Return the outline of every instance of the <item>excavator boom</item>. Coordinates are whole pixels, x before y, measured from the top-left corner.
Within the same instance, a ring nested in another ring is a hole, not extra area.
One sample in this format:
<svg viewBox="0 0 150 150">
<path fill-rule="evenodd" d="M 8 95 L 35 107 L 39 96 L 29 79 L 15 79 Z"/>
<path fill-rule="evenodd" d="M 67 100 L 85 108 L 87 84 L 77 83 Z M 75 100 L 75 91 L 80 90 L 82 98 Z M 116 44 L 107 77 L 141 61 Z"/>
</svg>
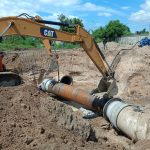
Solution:
<svg viewBox="0 0 150 150">
<path fill-rule="evenodd" d="M 112 75 L 108 65 L 105 60 L 105 58 L 99 48 L 90 34 L 85 30 L 79 26 L 75 26 L 76 30 L 76 33 L 70 33 L 58 30 L 45 25 L 44 23 L 54 24 L 55 22 L 55 25 L 65 25 L 67 24 L 58 23 L 60 22 L 45 21 L 34 18 L 34 19 L 18 17 L 5 17 L 0 19 L 0 36 L 9 36 L 13 35 L 28 36 L 39 38 L 41 38 L 42 39 L 45 46 L 49 51 L 49 53 L 51 53 L 51 49 L 49 44 L 49 40 L 58 41 L 68 42 L 75 43 L 79 43 L 83 48 L 87 54 L 96 66 L 103 76 L 104 77 L 106 78 Z"/>
<path fill-rule="evenodd" d="M 114 73 L 111 70 L 103 54 L 96 43 L 91 35 L 84 29 L 78 25 L 70 25 L 75 29 L 75 33 L 71 33 L 62 31 L 45 25 L 45 24 L 54 25 L 66 26 L 70 26 L 69 24 L 57 22 L 42 20 L 42 18 L 38 16 L 34 17 L 32 17 L 26 14 L 21 14 L 21 15 L 13 17 L 8 17 L 0 18 L 0 37 L 7 36 L 17 35 L 22 36 L 28 36 L 37 38 L 41 38 L 49 54 L 51 54 L 51 48 L 50 41 L 61 41 L 66 42 L 77 43 L 81 45 L 81 46 L 93 62 L 98 69 L 102 75 L 103 77 L 99 84 L 97 89 L 95 90 L 99 92 L 107 92 L 111 84 L 110 79 L 114 79 L 113 77 Z M 25 16 L 26 18 L 23 17 Z"/>
</svg>

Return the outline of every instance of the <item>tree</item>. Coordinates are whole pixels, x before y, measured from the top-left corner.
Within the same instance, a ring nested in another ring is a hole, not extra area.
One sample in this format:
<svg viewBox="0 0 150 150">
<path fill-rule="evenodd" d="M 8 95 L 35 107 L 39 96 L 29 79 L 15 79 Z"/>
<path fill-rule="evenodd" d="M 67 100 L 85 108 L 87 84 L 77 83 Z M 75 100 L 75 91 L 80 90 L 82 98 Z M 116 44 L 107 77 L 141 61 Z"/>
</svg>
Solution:
<svg viewBox="0 0 150 150">
<path fill-rule="evenodd" d="M 119 22 L 121 21 L 118 20 L 114 20 L 116 21 L 111 21 L 107 24 L 109 25 L 106 25 L 106 31 L 105 29 L 106 38 L 107 36 L 109 40 L 112 41 L 117 40 L 115 39 L 124 35 L 128 35 L 130 32 L 129 26 L 128 28 L 126 25 L 125 25 Z"/>
<path fill-rule="evenodd" d="M 144 29 L 140 31 L 136 31 L 136 34 L 141 35 L 146 35 L 150 32 L 146 31 L 145 27 Z"/>
<path fill-rule="evenodd" d="M 61 14 L 58 16 L 58 20 L 63 23 L 66 23 L 72 25 L 81 25 L 79 26 L 84 27 L 83 22 L 81 19 L 77 18 L 69 18 L 64 15 L 65 14 Z M 75 32 L 75 28 L 73 27 L 60 26 L 60 30 L 68 32 L 73 33 Z"/>
<path fill-rule="evenodd" d="M 126 35 L 130 35 L 131 33 L 129 27 L 128 27 L 120 22 L 119 20 L 113 20 L 115 21 L 111 21 L 104 27 L 100 27 L 100 28 L 93 31 L 93 35 L 96 41 L 99 42 L 101 39 L 101 41 L 105 38 L 107 38 L 108 41 L 115 41 L 116 39 L 116 38 Z"/>
<path fill-rule="evenodd" d="M 92 34 L 94 38 L 96 41 L 97 42 L 101 42 L 104 37 L 105 33 L 105 28 L 101 27 L 99 27 L 99 28 L 93 31 L 92 30 Z"/>
</svg>

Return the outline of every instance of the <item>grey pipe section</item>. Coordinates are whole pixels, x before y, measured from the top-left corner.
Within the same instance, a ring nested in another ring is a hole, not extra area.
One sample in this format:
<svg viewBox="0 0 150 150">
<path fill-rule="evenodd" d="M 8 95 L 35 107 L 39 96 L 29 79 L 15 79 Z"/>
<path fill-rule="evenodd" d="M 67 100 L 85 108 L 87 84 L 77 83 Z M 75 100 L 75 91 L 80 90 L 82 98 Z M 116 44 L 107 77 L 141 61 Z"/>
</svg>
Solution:
<svg viewBox="0 0 150 150">
<path fill-rule="evenodd" d="M 125 134 L 130 138 L 135 141 L 141 140 L 144 139 L 150 139 L 150 113 L 145 111 L 144 110 L 142 106 L 135 106 L 128 104 L 123 101 L 122 101 L 119 99 L 112 99 L 106 103 L 103 110 L 105 118 L 110 121 L 113 126 L 117 129 L 121 131 Z"/>
</svg>

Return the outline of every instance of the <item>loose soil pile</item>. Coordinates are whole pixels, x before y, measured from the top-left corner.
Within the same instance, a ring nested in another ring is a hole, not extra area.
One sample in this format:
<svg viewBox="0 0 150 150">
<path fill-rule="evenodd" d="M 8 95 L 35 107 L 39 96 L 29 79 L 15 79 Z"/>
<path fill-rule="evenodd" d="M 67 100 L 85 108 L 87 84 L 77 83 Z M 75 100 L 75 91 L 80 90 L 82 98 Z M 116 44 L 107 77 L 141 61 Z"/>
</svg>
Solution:
<svg viewBox="0 0 150 150">
<path fill-rule="evenodd" d="M 8 54 L 5 58 L 6 67 L 18 71 L 24 79 L 24 83 L 22 85 L 15 87 L 0 88 L 0 150 L 25 149 L 37 149 L 41 150 L 56 149 L 73 149 L 77 150 L 92 149 L 120 150 L 129 149 L 142 149 L 148 146 L 149 140 L 140 141 L 135 144 L 124 135 L 115 131 L 107 121 L 103 118 L 99 117 L 92 119 L 83 119 L 81 111 L 73 111 L 71 106 L 65 104 L 58 98 L 38 90 L 32 82 L 34 76 L 38 76 L 40 69 L 44 69 L 48 70 L 51 61 L 48 57 L 46 51 L 42 50 L 28 50 L 21 52 L 15 52 Z M 150 95 L 149 91 L 150 87 L 150 81 L 148 80 L 150 76 L 149 66 L 150 62 L 150 47 L 139 48 L 137 47 L 131 51 L 127 51 L 121 54 L 121 59 L 116 69 L 115 75 L 119 89 L 118 95 L 116 96 L 136 105 L 145 105 L 149 104 Z M 102 76 L 82 49 L 77 50 L 61 51 L 57 52 L 59 53 L 60 76 L 67 74 L 71 75 L 74 80 L 74 84 L 89 91 L 96 87 Z M 109 64 L 121 48 L 128 48 L 131 46 L 125 46 L 114 43 L 108 43 L 108 50 L 104 51 Z M 57 72 L 54 72 L 49 75 L 57 79 Z"/>
</svg>

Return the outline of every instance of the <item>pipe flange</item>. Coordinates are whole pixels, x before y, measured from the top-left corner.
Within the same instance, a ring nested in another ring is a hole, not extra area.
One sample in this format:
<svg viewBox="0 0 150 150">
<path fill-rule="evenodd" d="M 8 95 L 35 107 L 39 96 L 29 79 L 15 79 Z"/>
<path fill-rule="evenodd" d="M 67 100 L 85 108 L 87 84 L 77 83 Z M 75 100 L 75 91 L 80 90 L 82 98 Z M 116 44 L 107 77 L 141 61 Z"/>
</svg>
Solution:
<svg viewBox="0 0 150 150">
<path fill-rule="evenodd" d="M 120 130 L 119 129 L 117 126 L 117 122 L 118 116 L 122 110 L 126 107 L 130 106 L 130 105 L 120 99 L 116 98 L 114 99 L 110 99 L 112 100 L 108 101 L 104 107 L 103 111 L 103 115 L 106 119 L 107 120 L 112 124 L 112 127 L 113 125 L 116 129 Z"/>
<path fill-rule="evenodd" d="M 122 100 L 118 98 L 113 98 L 111 99 L 107 102 L 103 108 L 103 116 L 108 122 L 109 120 L 106 114 L 108 106 L 109 106 L 109 104 L 115 101 L 120 101 L 121 103 Z"/>
<path fill-rule="evenodd" d="M 49 79 L 44 79 L 42 83 L 38 86 L 38 88 L 44 91 L 46 91 L 50 88 L 48 87 L 52 88 L 53 88 L 53 87 L 57 82 L 57 81 Z"/>
</svg>

